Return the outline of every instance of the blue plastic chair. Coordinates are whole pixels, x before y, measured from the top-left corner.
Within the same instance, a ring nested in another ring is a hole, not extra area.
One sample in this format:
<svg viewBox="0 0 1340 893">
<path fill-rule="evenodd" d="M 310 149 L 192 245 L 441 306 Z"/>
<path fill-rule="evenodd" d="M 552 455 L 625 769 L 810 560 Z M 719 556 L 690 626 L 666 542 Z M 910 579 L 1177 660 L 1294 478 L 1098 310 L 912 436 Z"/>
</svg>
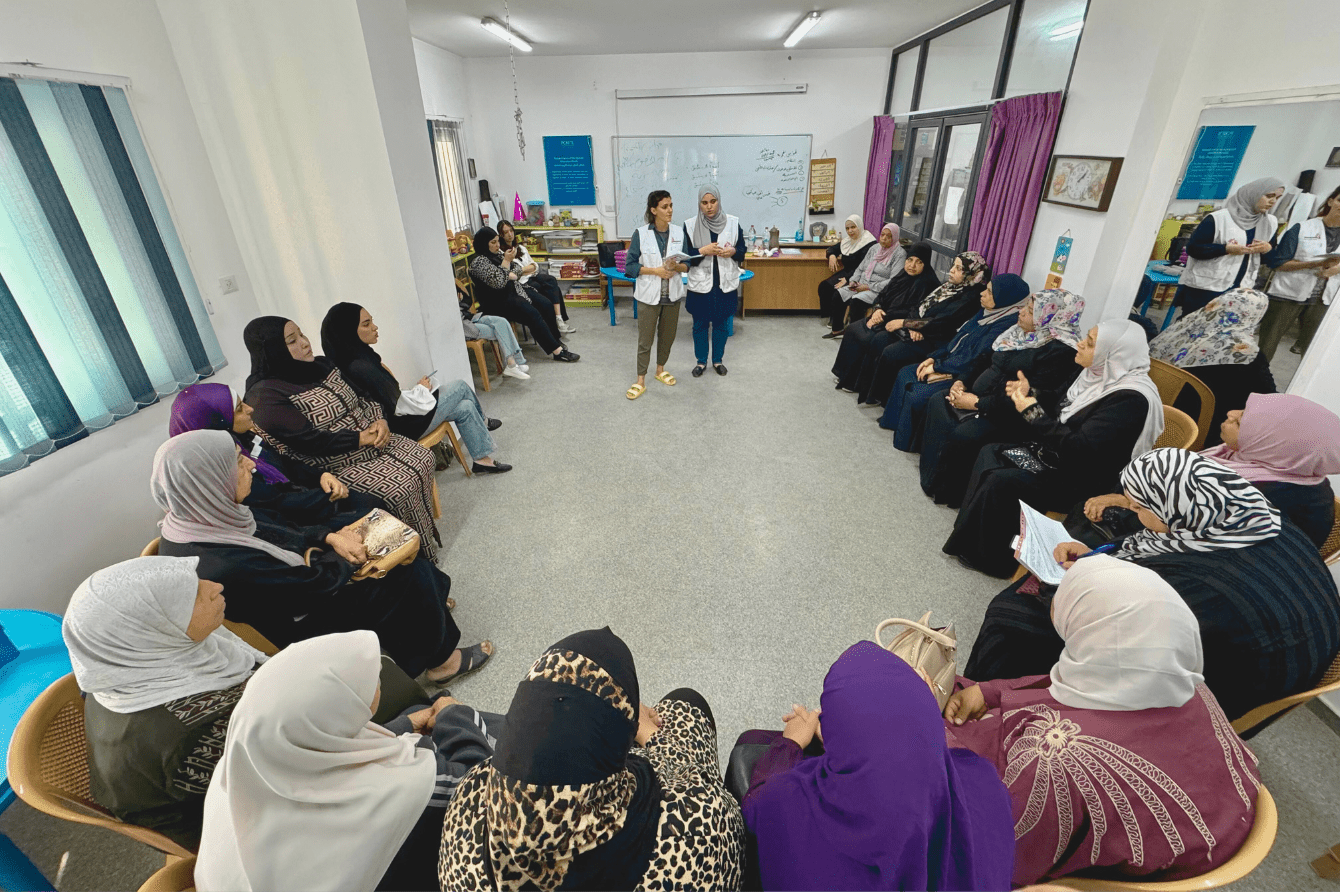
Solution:
<svg viewBox="0 0 1340 893">
<path fill-rule="evenodd" d="M 29 706 L 54 682 L 72 672 L 71 662 L 61 635 L 61 619 L 58 615 L 34 610 L 0 610 L 0 741 L 7 755 L 14 729 Z M 55 889 L 8 837 L 0 833 L 0 888 L 11 890 L 36 890 L 51 891 Z M 0 813 L 17 797 L 8 782 L 7 764 L 0 767 Z"/>
</svg>

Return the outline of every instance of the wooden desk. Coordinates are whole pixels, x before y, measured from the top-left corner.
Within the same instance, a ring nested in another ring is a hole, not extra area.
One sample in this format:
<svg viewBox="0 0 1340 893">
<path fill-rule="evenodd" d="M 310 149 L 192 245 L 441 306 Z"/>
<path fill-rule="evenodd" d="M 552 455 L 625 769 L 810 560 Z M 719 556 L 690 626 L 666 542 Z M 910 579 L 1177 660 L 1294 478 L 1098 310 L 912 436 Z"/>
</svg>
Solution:
<svg viewBox="0 0 1340 893">
<path fill-rule="evenodd" d="M 826 250 L 821 248 L 800 248 L 801 255 L 784 255 L 772 258 L 747 257 L 743 266 L 754 272 L 754 278 L 743 291 L 742 311 L 757 310 L 819 310 L 817 285 L 831 274 L 827 266 Z"/>
</svg>

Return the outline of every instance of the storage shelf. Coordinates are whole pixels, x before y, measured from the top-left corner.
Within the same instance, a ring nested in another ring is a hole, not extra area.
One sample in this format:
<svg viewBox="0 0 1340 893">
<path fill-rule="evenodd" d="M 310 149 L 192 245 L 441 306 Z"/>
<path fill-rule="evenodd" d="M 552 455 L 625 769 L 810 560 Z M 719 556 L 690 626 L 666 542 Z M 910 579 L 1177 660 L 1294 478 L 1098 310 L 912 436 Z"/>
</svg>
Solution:
<svg viewBox="0 0 1340 893">
<path fill-rule="evenodd" d="M 534 230 L 557 229 L 588 230 L 596 230 L 600 228 L 600 224 L 590 225 L 573 225 L 569 226 L 548 224 L 534 225 L 516 223 L 512 225 L 515 230 Z"/>
<path fill-rule="evenodd" d="M 576 257 L 593 256 L 598 255 L 598 250 L 571 252 L 556 252 L 532 251 L 527 252 L 533 257 L 537 256 L 548 257 L 563 257 L 567 256 Z"/>
</svg>

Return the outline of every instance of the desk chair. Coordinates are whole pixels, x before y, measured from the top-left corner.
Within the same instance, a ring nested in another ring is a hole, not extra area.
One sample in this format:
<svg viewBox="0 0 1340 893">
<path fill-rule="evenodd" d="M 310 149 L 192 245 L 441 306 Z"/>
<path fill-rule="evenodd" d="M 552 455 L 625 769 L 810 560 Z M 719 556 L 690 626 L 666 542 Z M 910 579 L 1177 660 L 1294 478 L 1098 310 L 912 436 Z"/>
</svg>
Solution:
<svg viewBox="0 0 1340 893">
<path fill-rule="evenodd" d="M 11 740 L 8 759 L 8 774 L 17 796 L 34 809 L 68 821 L 107 828 L 160 851 L 169 865 L 194 854 L 158 831 L 123 822 L 92 798 L 84 726 L 84 699 L 72 672 L 54 682 L 31 704 L 20 720 Z"/>
<path fill-rule="evenodd" d="M 223 625 L 249 645 L 269 656 L 277 654 L 279 650 L 271 641 L 249 624 L 224 619 Z M 140 553 L 140 557 L 158 556 L 161 537 L 155 537 L 144 548 Z M 318 550 L 314 547 L 308 549 L 305 554 L 305 561 L 310 566 L 312 555 Z"/>
<path fill-rule="evenodd" d="M 1163 403 L 1168 406 L 1173 406 L 1185 387 L 1191 387 L 1198 395 L 1200 399 L 1199 417 L 1196 422 L 1199 434 L 1189 449 L 1197 451 L 1203 448 L 1210 431 L 1210 422 L 1214 414 L 1215 402 L 1214 396 L 1206 384 L 1192 373 L 1160 360 L 1151 358 L 1149 376 L 1158 389 Z"/>
<path fill-rule="evenodd" d="M 196 890 L 193 874 L 197 858 L 193 856 L 186 859 L 177 860 L 160 869 L 150 876 L 139 889 L 140 893 L 176 893 L 176 891 L 192 891 Z"/>
<path fill-rule="evenodd" d="M 484 343 L 491 344 L 498 375 L 502 375 L 505 367 L 497 340 L 486 341 L 486 339 L 470 339 L 465 342 L 468 349 L 472 351 L 475 358 L 477 368 L 482 381 L 482 387 L 486 392 L 491 390 L 487 366 L 484 353 Z"/>
<path fill-rule="evenodd" d="M 467 476 L 472 476 L 471 463 L 468 459 L 467 454 L 458 436 L 454 424 L 450 420 L 441 424 L 418 440 L 419 445 L 427 449 L 431 449 L 441 443 L 444 437 L 448 439 L 452 450 Z M 435 482 L 431 492 L 433 515 L 434 519 L 441 518 L 440 499 Z"/>
<path fill-rule="evenodd" d="M 1235 855 L 1222 865 L 1203 874 L 1179 880 L 1162 882 L 1154 881 L 1145 882 L 1081 877 L 1064 877 L 1020 889 L 1024 891 L 1056 890 L 1069 891 L 1169 891 L 1193 891 L 1213 889 L 1237 881 L 1246 876 L 1262 862 L 1269 852 L 1277 834 L 1278 816 L 1274 800 L 1264 785 L 1260 785 L 1256 801 L 1255 820 L 1247 838 Z"/>
</svg>

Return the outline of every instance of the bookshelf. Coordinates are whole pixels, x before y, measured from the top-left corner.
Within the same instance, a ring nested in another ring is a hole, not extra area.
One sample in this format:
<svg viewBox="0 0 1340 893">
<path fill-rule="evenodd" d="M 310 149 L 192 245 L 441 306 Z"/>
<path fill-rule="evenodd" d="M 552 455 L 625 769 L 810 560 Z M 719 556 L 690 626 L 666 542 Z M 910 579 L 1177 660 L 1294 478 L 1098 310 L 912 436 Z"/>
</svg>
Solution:
<svg viewBox="0 0 1340 893">
<path fill-rule="evenodd" d="M 598 252 L 595 247 L 603 238 L 603 227 L 599 225 L 535 225 L 514 223 L 513 227 L 532 258 L 541 265 L 541 270 L 555 276 L 559 282 L 569 283 L 568 297 L 569 303 L 578 306 L 589 303 L 599 305 L 603 295 L 603 277 L 599 274 L 577 277 L 563 277 L 551 272 L 547 262 L 558 259 L 585 259 L 598 257 Z M 548 230 L 564 230 L 581 231 L 583 244 L 593 246 L 575 251 L 562 251 L 552 252 L 532 247 L 530 233 Z M 574 293 L 573 285 L 586 292 Z"/>
</svg>

